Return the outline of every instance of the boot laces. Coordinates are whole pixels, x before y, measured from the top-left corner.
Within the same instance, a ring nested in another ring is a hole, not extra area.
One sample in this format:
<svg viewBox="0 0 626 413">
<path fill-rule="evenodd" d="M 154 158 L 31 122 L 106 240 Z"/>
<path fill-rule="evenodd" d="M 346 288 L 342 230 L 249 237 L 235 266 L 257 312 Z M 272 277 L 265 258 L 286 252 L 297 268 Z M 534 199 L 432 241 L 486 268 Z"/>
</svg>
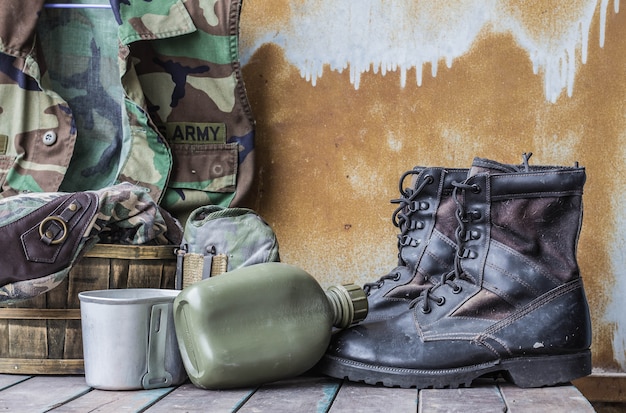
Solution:
<svg viewBox="0 0 626 413">
<path fill-rule="evenodd" d="M 453 270 L 445 274 L 429 288 L 425 290 L 416 298 L 410 304 L 410 308 L 414 308 L 417 304 L 421 302 L 421 311 L 428 314 L 431 310 L 430 301 L 434 302 L 436 305 L 441 306 L 445 304 L 445 297 L 436 295 L 436 290 L 446 285 L 451 288 L 453 293 L 457 294 L 462 291 L 462 287 L 454 281 L 461 280 L 470 280 L 471 278 L 466 276 L 461 265 L 461 259 L 467 257 L 467 250 L 463 247 L 466 237 L 466 225 L 476 217 L 471 213 L 467 214 L 464 211 L 464 205 L 459 199 L 458 192 L 470 190 L 476 193 L 480 192 L 481 188 L 475 184 L 460 183 L 455 181 L 451 183 L 454 187 L 452 196 L 457 207 L 456 214 L 458 225 L 455 232 L 456 250 Z"/>
<path fill-rule="evenodd" d="M 401 197 L 397 199 L 392 199 L 391 203 L 399 205 L 392 214 L 392 222 L 394 226 L 400 228 L 400 232 L 397 243 L 398 249 L 398 263 L 396 268 L 389 273 L 380 277 L 377 281 L 364 284 L 363 289 L 368 296 L 372 289 L 378 289 L 382 287 L 386 281 L 390 280 L 397 283 L 401 277 L 400 267 L 406 267 L 407 263 L 402 258 L 401 252 L 404 247 L 409 246 L 416 246 L 411 238 L 408 234 L 411 230 L 422 227 L 424 223 L 412 219 L 412 215 L 417 211 L 424 208 L 420 202 L 416 200 L 425 187 L 434 182 L 434 178 L 430 175 L 426 174 L 421 182 L 415 189 L 411 188 L 403 188 L 403 184 L 406 178 L 411 175 L 419 175 L 420 172 L 416 170 L 409 170 L 402 175 L 399 181 L 399 190 Z"/>
</svg>

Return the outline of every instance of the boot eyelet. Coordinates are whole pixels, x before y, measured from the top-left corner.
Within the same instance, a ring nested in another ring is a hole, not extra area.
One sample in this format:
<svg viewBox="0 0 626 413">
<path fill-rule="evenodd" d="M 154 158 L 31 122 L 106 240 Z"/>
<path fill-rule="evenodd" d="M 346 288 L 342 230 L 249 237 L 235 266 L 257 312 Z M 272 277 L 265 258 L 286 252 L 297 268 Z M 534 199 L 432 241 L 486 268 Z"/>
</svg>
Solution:
<svg viewBox="0 0 626 413">
<path fill-rule="evenodd" d="M 428 184 L 432 184 L 434 181 L 434 179 L 432 175 L 428 174 L 424 176 L 424 181 Z"/>
<path fill-rule="evenodd" d="M 429 314 L 431 312 L 431 308 L 429 307 L 420 307 L 421 312 L 424 314 Z"/>
<path fill-rule="evenodd" d="M 436 303 L 438 306 L 442 306 L 444 305 L 446 300 L 445 301 L 445 297 L 441 296 L 440 298 L 439 296 L 436 302 Z"/>
<path fill-rule="evenodd" d="M 476 194 L 480 193 L 481 192 L 481 188 L 480 186 L 476 184 L 472 184 L 471 187 L 472 192 Z"/>
<path fill-rule="evenodd" d="M 396 282 L 400 281 L 401 277 L 401 274 L 398 272 L 397 272 L 392 279 L 392 281 Z"/>
<path fill-rule="evenodd" d="M 453 294 L 457 294 L 461 293 L 461 292 L 463 288 L 460 286 L 455 286 L 452 291 Z"/>
</svg>

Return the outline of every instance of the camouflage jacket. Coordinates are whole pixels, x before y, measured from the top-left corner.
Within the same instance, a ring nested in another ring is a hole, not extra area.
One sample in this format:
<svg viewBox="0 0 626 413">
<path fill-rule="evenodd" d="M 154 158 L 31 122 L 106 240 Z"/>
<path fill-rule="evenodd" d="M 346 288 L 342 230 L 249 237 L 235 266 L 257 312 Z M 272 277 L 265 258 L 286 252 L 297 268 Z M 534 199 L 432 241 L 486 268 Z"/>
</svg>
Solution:
<svg viewBox="0 0 626 413">
<path fill-rule="evenodd" d="M 112 0 L 108 16 L 99 15 L 100 23 L 95 28 L 94 12 L 83 10 L 51 11 L 43 8 L 45 0 L 29 0 L 29 7 L 24 7 L 24 0 L 3 0 L 0 10 L 0 198 L 31 192 L 79 191 L 100 189 L 121 182 L 129 182 L 147 188 L 154 199 L 176 216 L 184 216 L 197 207 L 210 204 L 227 206 L 236 205 L 250 187 L 254 168 L 254 123 L 241 76 L 238 58 L 239 19 L 241 0 Z M 111 67 L 111 53 L 102 44 L 107 36 L 102 27 L 114 27 L 119 38 L 119 48 L 115 48 L 117 67 Z M 65 28 L 71 31 L 61 43 L 48 40 Z M 117 84 L 108 87 L 102 82 L 117 71 Z M 65 69 L 47 70 L 61 61 L 65 63 Z"/>
</svg>

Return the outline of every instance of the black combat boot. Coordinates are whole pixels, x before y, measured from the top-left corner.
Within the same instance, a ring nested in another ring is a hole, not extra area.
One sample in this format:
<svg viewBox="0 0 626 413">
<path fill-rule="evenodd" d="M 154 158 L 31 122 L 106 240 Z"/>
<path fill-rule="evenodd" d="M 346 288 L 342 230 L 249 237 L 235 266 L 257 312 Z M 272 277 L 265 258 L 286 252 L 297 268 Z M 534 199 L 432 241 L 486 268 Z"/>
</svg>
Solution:
<svg viewBox="0 0 626 413">
<path fill-rule="evenodd" d="M 336 334 L 318 367 L 320 371 L 334 377 L 400 387 L 437 388 L 467 385 L 480 376 L 501 373 L 509 380 L 522 387 L 536 387 L 566 382 L 589 374 L 591 370 L 591 326 L 588 306 L 576 259 L 576 251 L 582 219 L 582 193 L 586 177 L 584 167 L 536 167 L 519 172 L 507 172 L 503 165 L 484 159 L 475 159 L 468 179 L 455 185 L 454 197 L 458 206 L 457 251 L 454 269 L 415 299 L 403 313 L 387 320 L 358 325 Z"/>
<path fill-rule="evenodd" d="M 453 240 L 457 222 L 455 217 L 456 206 L 451 196 L 454 188 L 452 182 L 465 180 L 468 169 L 430 168 L 417 167 L 402 174 L 399 183 L 400 198 L 390 201 L 399 205 L 392 215 L 392 223 L 401 230 L 398 236 L 398 266 L 375 282 L 365 284 L 363 288 L 368 296 L 368 316 L 364 322 L 380 321 L 390 318 L 407 309 L 409 303 L 424 290 L 432 286 L 432 278 L 448 272 L 453 269 L 456 245 Z M 409 175 L 413 177 L 409 188 L 404 188 L 404 182 Z"/>
</svg>

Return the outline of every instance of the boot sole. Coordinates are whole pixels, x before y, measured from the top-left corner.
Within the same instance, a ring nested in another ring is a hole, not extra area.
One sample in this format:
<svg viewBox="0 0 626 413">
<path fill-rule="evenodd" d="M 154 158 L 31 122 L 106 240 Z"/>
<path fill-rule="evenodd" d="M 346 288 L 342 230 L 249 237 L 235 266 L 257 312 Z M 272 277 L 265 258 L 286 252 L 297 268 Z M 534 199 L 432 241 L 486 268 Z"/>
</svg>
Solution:
<svg viewBox="0 0 626 413">
<path fill-rule="evenodd" d="M 472 381 L 482 376 L 497 373 L 501 373 L 506 380 L 524 388 L 550 386 L 569 382 L 575 379 L 589 375 L 591 371 L 591 352 L 588 350 L 574 354 L 511 358 L 457 368 L 429 370 L 397 368 L 371 365 L 328 355 L 323 358 L 318 365 L 318 371 L 333 377 L 375 385 L 381 384 L 387 387 L 416 388 L 420 389 L 429 388 L 456 388 L 471 385 Z"/>
</svg>

